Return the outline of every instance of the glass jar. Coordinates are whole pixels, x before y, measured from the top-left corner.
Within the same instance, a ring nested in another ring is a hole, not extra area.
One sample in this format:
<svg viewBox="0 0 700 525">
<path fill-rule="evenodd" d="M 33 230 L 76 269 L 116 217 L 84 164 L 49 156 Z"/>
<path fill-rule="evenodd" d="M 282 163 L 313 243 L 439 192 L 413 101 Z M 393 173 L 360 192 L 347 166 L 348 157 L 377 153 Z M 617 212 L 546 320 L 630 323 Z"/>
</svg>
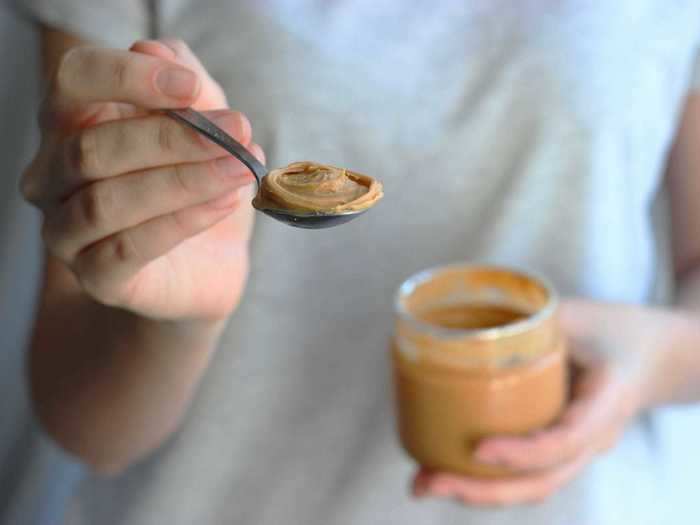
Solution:
<svg viewBox="0 0 700 525">
<path fill-rule="evenodd" d="M 429 468 L 484 477 L 507 477 L 513 474 L 507 468 L 482 464 L 473 459 L 472 450 L 481 438 L 496 435 L 521 435 L 549 425 L 558 417 L 566 401 L 568 385 L 566 346 L 556 320 L 557 298 L 551 286 L 542 279 L 514 270 L 499 267 L 462 265 L 437 268 L 414 275 L 401 285 L 396 298 L 396 328 L 391 347 L 399 434 L 402 447 L 420 464 Z"/>
</svg>

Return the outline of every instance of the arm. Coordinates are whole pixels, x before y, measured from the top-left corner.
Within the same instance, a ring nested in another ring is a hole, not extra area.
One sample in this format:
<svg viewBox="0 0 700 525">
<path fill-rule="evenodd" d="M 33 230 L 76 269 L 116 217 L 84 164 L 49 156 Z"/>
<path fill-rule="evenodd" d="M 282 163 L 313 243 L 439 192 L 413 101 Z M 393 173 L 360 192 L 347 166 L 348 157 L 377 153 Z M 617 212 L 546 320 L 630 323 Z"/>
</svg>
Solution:
<svg viewBox="0 0 700 525">
<path fill-rule="evenodd" d="M 224 153 L 162 117 L 143 116 L 143 125 L 133 127 L 144 106 L 152 108 L 194 104 L 201 110 L 212 104 L 225 105 L 222 93 L 183 44 L 140 43 L 136 50 L 162 59 L 124 53 L 115 59 L 96 53 L 83 53 L 88 60 L 105 62 L 89 68 L 81 67 L 77 52 L 64 60 L 66 51 L 82 45 L 76 38 L 47 28 L 43 32 L 44 69 L 50 92 L 44 117 L 42 147 L 23 179 L 23 194 L 44 212 L 44 236 L 48 248 L 39 310 L 35 322 L 29 360 L 31 392 L 35 410 L 45 429 L 58 443 L 101 473 L 115 474 L 159 445 L 177 426 L 214 351 L 227 315 L 235 308 L 245 283 L 252 214 L 248 206 L 239 206 L 239 189 L 250 182 L 242 166 L 220 159 Z M 184 64 L 198 73 L 200 85 L 188 100 L 169 100 L 141 79 L 138 71 L 163 68 L 163 60 Z M 122 113 L 132 117 L 129 136 L 156 137 L 157 146 L 165 149 L 158 158 L 144 159 L 144 171 L 116 167 L 119 158 L 137 159 L 140 151 L 124 143 L 115 122 Z M 100 143 L 100 173 L 86 174 L 88 162 L 60 166 L 76 136 L 95 135 L 91 143 Z M 223 126 L 243 143 L 250 143 L 250 126 L 241 114 L 218 111 Z M 137 201 L 139 197 L 158 189 L 159 204 Z M 179 170 L 161 166 L 192 161 Z M 86 86 L 97 86 L 94 93 L 75 93 Z M 155 209 L 169 199 L 168 209 Z M 259 147 L 251 145 L 251 150 L 261 157 Z M 111 96 L 121 104 L 106 102 Z"/>
<path fill-rule="evenodd" d="M 36 414 L 47 432 L 63 447 L 102 474 L 116 474 L 158 446 L 176 427 L 214 351 L 222 326 L 222 321 L 177 322 L 152 320 L 132 313 L 100 304 L 84 292 L 74 277 L 61 262 L 50 256 L 46 260 L 45 278 L 30 351 L 29 374 L 31 393 Z"/>
<path fill-rule="evenodd" d="M 700 94 L 695 93 L 689 97 L 676 140 L 670 156 L 666 178 L 671 200 L 674 260 L 678 286 L 677 315 L 683 318 L 674 326 L 669 326 L 667 351 L 659 353 L 660 361 L 656 372 L 657 380 L 648 402 L 650 406 L 669 403 L 700 402 L 700 162 Z"/>
</svg>

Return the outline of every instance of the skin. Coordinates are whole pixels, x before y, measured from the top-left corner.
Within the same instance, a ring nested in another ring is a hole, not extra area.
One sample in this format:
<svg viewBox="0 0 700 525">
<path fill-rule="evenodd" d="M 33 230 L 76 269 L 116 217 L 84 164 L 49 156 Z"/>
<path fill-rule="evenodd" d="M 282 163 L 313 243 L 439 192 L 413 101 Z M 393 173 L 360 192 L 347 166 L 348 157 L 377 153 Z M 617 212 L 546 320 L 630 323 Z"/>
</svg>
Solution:
<svg viewBox="0 0 700 525">
<path fill-rule="evenodd" d="M 245 285 L 252 217 L 248 196 L 241 198 L 253 179 L 237 161 L 225 160 L 225 153 L 151 110 L 191 105 L 205 111 L 227 106 L 222 91 L 184 44 L 177 42 L 139 42 L 129 52 L 89 48 L 67 35 L 46 29 L 44 33 L 45 67 L 50 87 L 42 115 L 43 144 L 23 178 L 22 191 L 44 214 L 43 233 L 48 252 L 45 279 L 30 355 L 30 380 L 34 405 L 41 422 L 56 441 L 99 472 L 115 475 L 154 450 L 178 425 L 215 348 L 224 320 L 234 311 Z M 690 97 L 668 167 L 667 179 L 672 199 L 675 261 L 680 290 L 678 308 L 665 309 L 570 300 L 562 305 L 562 322 L 578 367 L 573 400 L 556 426 L 527 437 L 494 437 L 481 443 L 477 453 L 482 461 L 509 465 L 523 474 L 515 480 L 486 481 L 420 469 L 412 484 L 417 497 L 453 498 L 471 505 L 508 505 L 545 500 L 617 441 L 627 424 L 642 411 L 664 404 L 694 402 L 700 399 L 700 313 L 700 240 L 694 233 L 700 230 L 700 148 L 700 96 Z M 195 84 L 175 97 L 163 96 L 154 83 L 158 71 L 177 64 L 196 74 Z M 252 143 L 250 125 L 242 115 L 226 110 L 214 114 L 222 125 L 262 159 L 262 151 Z"/>
</svg>

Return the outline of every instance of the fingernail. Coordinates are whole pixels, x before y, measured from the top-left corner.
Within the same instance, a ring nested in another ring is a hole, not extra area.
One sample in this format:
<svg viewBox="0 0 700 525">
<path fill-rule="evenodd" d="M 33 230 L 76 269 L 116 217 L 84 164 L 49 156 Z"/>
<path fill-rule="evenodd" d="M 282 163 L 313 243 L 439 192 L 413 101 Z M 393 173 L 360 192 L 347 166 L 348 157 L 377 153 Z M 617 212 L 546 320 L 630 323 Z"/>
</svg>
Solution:
<svg viewBox="0 0 700 525">
<path fill-rule="evenodd" d="M 156 78 L 156 84 L 159 90 L 165 95 L 174 98 L 183 99 L 193 97 L 197 88 L 197 78 L 196 74 L 186 69 L 180 68 L 168 68 L 159 72 Z"/>
</svg>

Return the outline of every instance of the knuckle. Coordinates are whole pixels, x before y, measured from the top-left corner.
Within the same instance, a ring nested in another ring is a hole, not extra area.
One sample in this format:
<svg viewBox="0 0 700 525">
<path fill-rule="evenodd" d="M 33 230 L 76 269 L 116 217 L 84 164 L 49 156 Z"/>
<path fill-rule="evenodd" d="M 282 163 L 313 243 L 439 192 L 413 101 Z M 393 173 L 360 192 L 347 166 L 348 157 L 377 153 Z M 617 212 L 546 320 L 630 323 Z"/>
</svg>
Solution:
<svg viewBox="0 0 700 525">
<path fill-rule="evenodd" d="M 104 159 L 109 159 L 109 163 L 112 163 L 112 159 L 118 159 L 128 155 L 133 149 L 133 141 L 134 131 L 138 134 L 138 128 L 134 130 L 128 124 L 119 122 L 109 124 L 108 127 L 103 128 L 104 138 L 103 140 L 96 139 L 96 151 L 99 145 L 100 154 L 98 159 L 100 164 L 97 169 L 105 175 L 113 166 L 107 167 L 108 161 Z M 102 146 L 104 142 L 104 149 Z"/>
<path fill-rule="evenodd" d="M 68 92 L 75 74 L 76 66 L 80 59 L 82 52 L 81 48 L 76 47 L 69 50 L 63 54 L 56 69 L 53 84 L 53 91 L 55 95 L 62 96 Z"/>
<path fill-rule="evenodd" d="M 78 204 L 79 208 L 78 214 L 80 218 L 78 223 L 91 228 L 99 228 L 110 221 L 114 207 L 111 185 L 104 183 L 94 183 L 82 190 L 80 196 Z"/>
<path fill-rule="evenodd" d="M 177 148 L 177 139 L 179 130 L 176 126 L 175 122 L 165 118 L 160 118 L 156 127 L 156 134 L 155 139 L 156 145 L 161 152 L 168 153 L 174 152 Z"/>
<path fill-rule="evenodd" d="M 120 265 L 131 264 L 138 256 L 129 235 L 123 232 L 101 242 L 92 247 L 77 258 L 73 265 L 76 274 L 82 287 L 91 297 L 104 304 L 112 306 L 117 306 L 125 303 L 128 299 L 123 280 L 118 278 Z"/>
<path fill-rule="evenodd" d="M 50 178 L 53 164 L 54 154 L 52 149 L 42 145 L 36 153 L 30 163 L 23 171 L 18 181 L 17 187 L 20 194 L 25 200 L 39 208 L 43 208 L 48 196 L 48 182 Z"/>
<path fill-rule="evenodd" d="M 127 231 L 125 231 L 113 236 L 109 242 L 111 255 L 111 259 L 118 264 L 129 264 L 138 260 L 138 253 L 132 238 Z"/>
<path fill-rule="evenodd" d="M 109 72 L 113 85 L 119 90 L 125 90 L 129 84 L 129 65 L 127 61 L 123 59 L 116 59 L 109 64 Z"/>
<path fill-rule="evenodd" d="M 184 211 L 174 212 L 175 213 L 170 214 L 171 223 L 177 236 L 181 237 L 187 235 L 190 229 L 192 229 L 193 225 L 192 223 L 196 221 L 196 217 L 192 216 L 198 214 L 194 213 L 188 213 Z"/>
<path fill-rule="evenodd" d="M 74 47 L 63 54 L 55 73 L 53 88 L 54 93 L 60 97 L 71 97 L 82 70 L 87 70 L 95 66 L 95 53 L 93 49 L 86 47 Z"/>
<path fill-rule="evenodd" d="M 100 171 L 100 165 L 98 149 L 98 140 L 96 131 L 93 129 L 87 129 L 75 136 L 73 140 L 69 141 L 68 148 L 69 164 L 80 173 L 84 175 L 91 176 L 97 175 Z"/>
<path fill-rule="evenodd" d="M 186 168 L 181 165 L 174 165 L 170 167 L 172 176 L 168 178 L 171 182 L 173 193 L 180 197 L 185 198 L 194 191 L 191 185 L 190 180 L 186 172 Z"/>
<path fill-rule="evenodd" d="M 38 201 L 39 193 L 39 186 L 37 183 L 36 176 L 30 171 L 26 171 L 20 179 L 19 186 L 19 190 L 23 198 L 27 201 L 34 204 Z"/>
</svg>

